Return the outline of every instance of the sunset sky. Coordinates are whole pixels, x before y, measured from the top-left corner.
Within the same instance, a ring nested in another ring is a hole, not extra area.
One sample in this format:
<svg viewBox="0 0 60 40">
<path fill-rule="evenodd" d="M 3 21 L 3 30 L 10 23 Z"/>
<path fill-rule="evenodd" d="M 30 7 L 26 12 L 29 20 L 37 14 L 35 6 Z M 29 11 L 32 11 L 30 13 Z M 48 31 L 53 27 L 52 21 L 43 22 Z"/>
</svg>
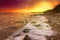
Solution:
<svg viewBox="0 0 60 40">
<path fill-rule="evenodd" d="M 47 10 L 52 9 L 57 5 L 60 4 L 60 1 L 58 0 L 44 0 L 46 1 L 42 0 L 0 0 L 0 12 L 42 12 Z"/>
</svg>

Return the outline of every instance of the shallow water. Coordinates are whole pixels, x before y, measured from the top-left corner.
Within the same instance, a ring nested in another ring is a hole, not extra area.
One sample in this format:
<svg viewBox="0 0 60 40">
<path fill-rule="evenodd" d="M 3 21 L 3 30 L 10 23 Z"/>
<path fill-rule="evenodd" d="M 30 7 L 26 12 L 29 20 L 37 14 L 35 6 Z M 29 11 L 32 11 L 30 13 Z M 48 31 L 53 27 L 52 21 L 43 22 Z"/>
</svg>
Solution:
<svg viewBox="0 0 60 40">
<path fill-rule="evenodd" d="M 24 23 L 24 20 L 29 16 L 27 14 L 21 13 L 0 13 L 0 40 L 3 40 L 10 35 L 15 31 L 18 29 L 21 29 L 19 28 L 23 27 Z"/>
<path fill-rule="evenodd" d="M 5 40 L 5 39 L 9 37 L 7 36 L 10 36 L 13 32 L 18 30 L 19 29 L 24 26 L 24 20 L 30 16 L 30 14 L 20 13 L 0 13 L 0 40 Z M 57 33 L 59 34 L 51 37 L 55 38 L 52 40 L 60 40 L 60 33 Z M 59 29 L 58 26 L 57 29 Z M 56 29 L 55 26 L 54 28 Z M 49 37 L 48 39 L 50 40 Z M 52 17 L 51 16 L 51 18 L 52 18 Z M 50 18 L 49 19 L 50 21 Z M 59 30 L 59 32 L 60 32 L 60 31 Z"/>
<path fill-rule="evenodd" d="M 38 17 L 37 16 L 32 17 L 32 19 L 30 18 L 30 21 L 28 21 L 28 23 L 23 28 L 13 33 L 13 35 L 10 36 L 9 39 L 13 39 L 13 40 L 23 40 L 24 38 L 23 37 L 24 37 L 27 35 L 31 38 L 31 40 L 47 40 L 46 36 L 50 37 L 51 36 L 54 35 L 54 31 L 52 30 L 51 26 L 47 23 L 46 22 L 48 22 L 48 21 L 45 16 L 38 16 Z M 39 24 L 38 28 L 37 26 L 34 26 L 34 25 L 38 25 Z M 28 28 L 29 30 L 28 32 L 26 32 Z M 31 22 L 35 22 L 35 23 L 31 23 Z M 19 35 L 19 36 L 15 36 L 15 35 Z M 24 30 L 24 29 L 26 29 Z M 35 17 L 35 18 L 34 18 Z M 37 18 L 36 17 L 37 17 Z M 44 20 L 43 20 L 44 19 Z M 42 25 L 43 24 L 43 25 Z M 48 27 L 47 27 L 48 26 Z M 26 31 L 25 31 L 26 30 Z M 25 31 L 25 32 L 24 31 Z M 20 35 L 19 35 L 20 34 Z M 14 36 L 15 36 L 15 37 Z"/>
</svg>

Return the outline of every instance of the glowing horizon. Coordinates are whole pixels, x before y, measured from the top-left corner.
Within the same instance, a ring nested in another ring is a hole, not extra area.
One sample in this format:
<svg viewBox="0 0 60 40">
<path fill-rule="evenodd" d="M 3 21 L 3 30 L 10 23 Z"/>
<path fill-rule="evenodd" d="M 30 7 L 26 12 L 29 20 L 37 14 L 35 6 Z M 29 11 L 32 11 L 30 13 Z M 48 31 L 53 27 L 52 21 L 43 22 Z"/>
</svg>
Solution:
<svg viewBox="0 0 60 40">
<path fill-rule="evenodd" d="M 47 10 L 53 9 L 54 8 L 54 4 L 51 2 L 43 1 L 41 2 L 40 2 L 36 4 L 31 8 L 19 9 L 17 9 L 5 10 L 0 11 L 1 12 L 43 12 Z"/>
</svg>

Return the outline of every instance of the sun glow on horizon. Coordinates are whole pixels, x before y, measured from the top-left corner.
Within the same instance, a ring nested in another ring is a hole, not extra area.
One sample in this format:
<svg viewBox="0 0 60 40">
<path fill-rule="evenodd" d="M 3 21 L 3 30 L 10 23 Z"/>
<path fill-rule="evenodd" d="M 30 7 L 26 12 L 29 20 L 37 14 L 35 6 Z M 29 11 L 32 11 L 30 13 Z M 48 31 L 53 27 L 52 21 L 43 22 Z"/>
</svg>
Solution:
<svg viewBox="0 0 60 40">
<path fill-rule="evenodd" d="M 53 9 L 54 5 L 53 7 L 53 4 L 50 2 L 43 1 L 39 3 L 35 5 L 33 5 L 35 6 L 30 9 L 29 9 L 17 10 L 19 11 L 23 12 L 21 11 L 26 12 L 43 12 L 47 10 Z"/>
<path fill-rule="evenodd" d="M 51 2 L 45 1 L 41 1 L 43 2 L 40 2 L 36 4 L 31 8 L 19 9 L 7 10 L 1 11 L 4 12 L 20 12 L 18 13 L 23 12 L 21 13 L 25 12 L 23 13 L 28 12 L 43 12 L 47 10 L 53 9 L 55 4 L 54 4 Z"/>
<path fill-rule="evenodd" d="M 42 2 L 40 3 L 39 3 L 36 5 L 35 6 L 33 9 L 35 9 L 32 11 L 37 12 L 43 12 L 47 10 L 53 9 L 53 6 L 51 2 Z"/>
</svg>

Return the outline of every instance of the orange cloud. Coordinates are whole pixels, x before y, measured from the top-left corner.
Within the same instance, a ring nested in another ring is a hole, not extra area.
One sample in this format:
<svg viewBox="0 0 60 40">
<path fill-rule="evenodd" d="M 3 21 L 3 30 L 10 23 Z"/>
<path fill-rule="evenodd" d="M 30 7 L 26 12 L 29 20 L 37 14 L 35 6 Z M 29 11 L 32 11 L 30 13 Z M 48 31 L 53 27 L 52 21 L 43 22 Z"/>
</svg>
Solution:
<svg viewBox="0 0 60 40">
<path fill-rule="evenodd" d="M 14 9 L 4 10 L 0 10 L 0 12 L 41 12 L 51 9 L 52 9 L 59 3 L 56 1 L 52 2 L 50 1 L 41 1 L 39 2 L 28 8 L 29 7 L 24 8 L 20 9 L 22 8 Z"/>
</svg>

